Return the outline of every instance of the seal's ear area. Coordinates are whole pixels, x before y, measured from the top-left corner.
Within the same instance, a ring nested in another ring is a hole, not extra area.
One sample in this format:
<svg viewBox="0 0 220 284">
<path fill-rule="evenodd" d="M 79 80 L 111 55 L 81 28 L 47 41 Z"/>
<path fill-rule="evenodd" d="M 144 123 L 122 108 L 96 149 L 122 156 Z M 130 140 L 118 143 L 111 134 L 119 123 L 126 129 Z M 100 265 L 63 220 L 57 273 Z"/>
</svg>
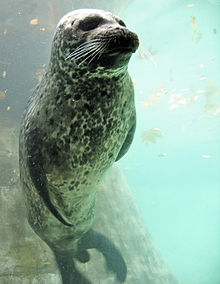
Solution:
<svg viewBox="0 0 220 284">
<path fill-rule="evenodd" d="M 74 40 L 77 44 L 78 40 L 78 39 L 75 33 L 72 28 L 73 27 L 67 26 L 69 27 L 65 27 L 62 34 L 64 35 L 62 36 L 65 42 L 69 42 L 68 41 L 73 44 L 75 43 L 73 42 Z"/>
</svg>

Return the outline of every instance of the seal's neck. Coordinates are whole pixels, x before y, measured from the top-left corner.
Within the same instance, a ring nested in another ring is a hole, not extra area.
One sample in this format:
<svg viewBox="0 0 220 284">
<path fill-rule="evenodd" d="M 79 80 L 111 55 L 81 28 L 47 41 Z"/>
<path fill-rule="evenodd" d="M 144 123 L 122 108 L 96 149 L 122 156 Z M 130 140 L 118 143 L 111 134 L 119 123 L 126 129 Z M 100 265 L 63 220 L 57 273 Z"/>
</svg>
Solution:
<svg viewBox="0 0 220 284">
<path fill-rule="evenodd" d="M 115 78 L 116 80 L 124 77 L 129 74 L 128 73 L 128 65 L 126 64 L 116 68 L 110 67 L 112 68 L 104 67 L 99 65 L 89 64 L 86 63 L 77 65 L 74 61 L 57 60 L 59 59 L 54 57 L 52 61 L 51 59 L 48 68 L 49 73 L 54 74 L 58 74 L 62 76 L 63 75 L 66 79 L 67 77 L 69 81 L 76 80 L 78 77 L 79 79 L 83 77 L 88 79 L 88 81 L 91 77 L 92 79 L 96 78 L 101 79 L 101 78 L 106 79 L 111 79 Z"/>
</svg>

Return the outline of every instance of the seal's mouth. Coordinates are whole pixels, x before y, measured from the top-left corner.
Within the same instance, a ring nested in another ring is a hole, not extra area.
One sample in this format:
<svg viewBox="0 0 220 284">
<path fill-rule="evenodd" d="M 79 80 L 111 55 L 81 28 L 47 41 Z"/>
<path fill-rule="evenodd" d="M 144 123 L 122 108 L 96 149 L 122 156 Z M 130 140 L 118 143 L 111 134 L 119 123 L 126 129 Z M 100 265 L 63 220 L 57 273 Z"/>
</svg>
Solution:
<svg viewBox="0 0 220 284">
<path fill-rule="evenodd" d="M 127 47 L 123 47 L 117 46 L 119 47 L 115 47 L 107 50 L 102 54 L 110 55 L 114 56 L 113 55 L 117 56 L 119 54 L 124 54 L 131 53 L 135 52 L 131 49 L 133 48 Z"/>
<path fill-rule="evenodd" d="M 104 54 L 112 55 L 113 54 L 117 55 L 118 54 L 135 53 L 139 45 L 139 41 L 137 35 L 129 31 L 121 35 L 114 37 L 113 37 L 109 40 L 108 45 L 105 51 L 104 50 Z"/>
</svg>

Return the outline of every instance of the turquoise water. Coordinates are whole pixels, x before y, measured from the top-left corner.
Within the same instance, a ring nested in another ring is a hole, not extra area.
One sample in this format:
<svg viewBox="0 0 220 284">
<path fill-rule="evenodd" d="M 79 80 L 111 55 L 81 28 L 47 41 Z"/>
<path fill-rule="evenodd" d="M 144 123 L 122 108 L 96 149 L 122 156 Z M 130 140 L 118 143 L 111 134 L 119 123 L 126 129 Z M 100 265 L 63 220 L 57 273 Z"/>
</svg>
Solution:
<svg viewBox="0 0 220 284">
<path fill-rule="evenodd" d="M 149 58 L 139 52 L 130 64 L 130 74 L 135 81 L 136 101 L 138 121 L 135 139 L 129 152 L 120 162 L 124 174 L 131 188 L 148 227 L 156 243 L 182 284 L 215 284 L 220 283 L 220 167 L 220 60 L 219 52 L 220 48 L 220 1 L 141 1 L 133 4 L 125 11 L 123 16 L 130 27 L 140 35 L 143 54 L 150 51 L 153 56 Z M 146 137 L 143 142 L 143 133 Z"/>
</svg>

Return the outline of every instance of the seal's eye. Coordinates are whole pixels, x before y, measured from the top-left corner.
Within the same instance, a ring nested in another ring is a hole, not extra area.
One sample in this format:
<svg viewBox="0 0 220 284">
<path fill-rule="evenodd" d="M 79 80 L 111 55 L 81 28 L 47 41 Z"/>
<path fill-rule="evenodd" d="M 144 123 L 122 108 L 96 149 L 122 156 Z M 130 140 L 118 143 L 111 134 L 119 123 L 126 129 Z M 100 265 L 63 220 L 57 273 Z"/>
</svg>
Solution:
<svg viewBox="0 0 220 284">
<path fill-rule="evenodd" d="M 94 29 L 101 23 L 102 19 L 103 18 L 97 17 L 89 17 L 85 19 L 79 23 L 79 28 L 84 31 L 88 31 Z"/>
<path fill-rule="evenodd" d="M 119 25 L 126 27 L 125 23 L 121 20 L 119 20 L 118 24 L 119 22 Z"/>
</svg>

